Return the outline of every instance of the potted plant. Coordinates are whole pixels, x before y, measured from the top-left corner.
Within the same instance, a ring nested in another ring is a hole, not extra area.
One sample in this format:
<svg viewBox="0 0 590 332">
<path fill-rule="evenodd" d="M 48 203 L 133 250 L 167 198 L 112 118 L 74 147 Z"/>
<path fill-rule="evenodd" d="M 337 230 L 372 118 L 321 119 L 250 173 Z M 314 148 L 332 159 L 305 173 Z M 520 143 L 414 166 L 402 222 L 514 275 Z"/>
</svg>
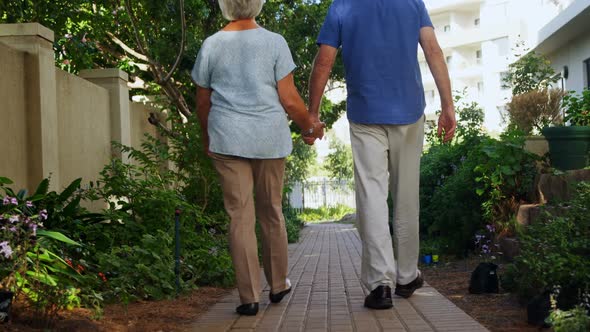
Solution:
<svg viewBox="0 0 590 332">
<path fill-rule="evenodd" d="M 548 144 L 544 137 L 540 135 L 543 128 L 562 121 L 561 114 L 561 100 L 566 93 L 560 89 L 556 89 L 551 86 L 558 81 L 561 75 L 552 68 L 549 61 L 544 55 L 534 52 L 529 52 L 520 57 L 520 53 L 528 50 L 516 50 L 516 56 L 521 58 L 509 65 L 509 71 L 503 80 L 505 88 L 512 88 L 512 98 L 506 106 L 510 129 L 516 129 L 524 133 L 527 137 L 525 144 L 525 149 L 540 156 L 545 155 L 548 151 Z"/>
<path fill-rule="evenodd" d="M 580 169 L 590 166 L 590 90 L 585 89 L 581 94 L 577 94 L 573 91 L 564 96 L 562 105 L 564 112 L 564 125 L 560 126 L 547 126 L 542 131 L 543 135 L 547 138 L 549 145 L 550 158 L 552 166 L 561 170 L 569 170 Z"/>
<path fill-rule="evenodd" d="M 420 249 L 422 261 L 425 265 L 429 265 L 433 263 L 433 247 L 430 242 L 426 241 L 425 241 L 420 244 Z"/>
</svg>

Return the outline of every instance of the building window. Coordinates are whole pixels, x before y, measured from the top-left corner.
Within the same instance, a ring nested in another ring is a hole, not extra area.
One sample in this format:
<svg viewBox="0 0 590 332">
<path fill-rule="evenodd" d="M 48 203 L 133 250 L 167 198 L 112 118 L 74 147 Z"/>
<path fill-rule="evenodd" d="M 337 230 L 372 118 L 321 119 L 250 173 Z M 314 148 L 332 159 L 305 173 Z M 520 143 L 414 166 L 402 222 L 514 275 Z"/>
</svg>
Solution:
<svg viewBox="0 0 590 332">
<path fill-rule="evenodd" d="M 480 18 L 476 18 L 474 21 L 474 25 L 477 26 L 481 25 L 480 24 Z"/>
<path fill-rule="evenodd" d="M 481 64 L 482 62 L 482 50 L 477 50 L 476 53 L 476 60 L 477 64 Z"/>
<path fill-rule="evenodd" d="M 589 58 L 584 61 L 585 67 L 586 85 L 587 88 L 590 89 L 590 58 Z"/>
<path fill-rule="evenodd" d="M 449 25 L 445 25 L 443 29 L 444 32 L 450 32 L 451 30 L 451 26 Z"/>
</svg>

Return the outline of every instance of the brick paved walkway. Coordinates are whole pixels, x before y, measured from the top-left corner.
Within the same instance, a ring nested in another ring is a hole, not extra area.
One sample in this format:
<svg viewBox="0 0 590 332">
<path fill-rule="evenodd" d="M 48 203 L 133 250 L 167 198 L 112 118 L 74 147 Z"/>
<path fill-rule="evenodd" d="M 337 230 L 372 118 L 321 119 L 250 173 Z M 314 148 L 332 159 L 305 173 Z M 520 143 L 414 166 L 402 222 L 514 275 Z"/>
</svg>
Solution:
<svg viewBox="0 0 590 332">
<path fill-rule="evenodd" d="M 257 316 L 253 317 L 235 315 L 235 308 L 239 303 L 237 290 L 212 307 L 210 311 L 203 316 L 196 322 L 192 331 L 343 331 L 359 331 L 363 332 L 380 331 L 487 331 L 485 328 L 428 285 L 419 290 L 408 300 L 394 296 L 394 308 L 390 310 L 369 310 L 363 307 L 364 298 L 368 291 L 360 283 L 361 244 L 358 234 L 352 225 L 335 224 L 318 224 L 305 227 L 300 242 L 289 246 L 290 262 L 289 276 L 294 290 L 279 304 L 270 304 L 268 298 L 269 289 L 266 283 L 261 299 L 260 310 Z"/>
</svg>

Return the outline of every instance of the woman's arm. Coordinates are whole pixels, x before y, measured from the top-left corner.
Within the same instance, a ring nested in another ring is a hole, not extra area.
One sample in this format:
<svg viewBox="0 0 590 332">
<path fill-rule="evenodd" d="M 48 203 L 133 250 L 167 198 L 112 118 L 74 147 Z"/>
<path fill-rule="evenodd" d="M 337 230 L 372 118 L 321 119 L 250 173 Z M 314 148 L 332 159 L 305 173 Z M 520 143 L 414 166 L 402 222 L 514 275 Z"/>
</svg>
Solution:
<svg viewBox="0 0 590 332">
<path fill-rule="evenodd" d="M 301 128 L 304 133 L 307 133 L 311 130 L 313 134 L 305 136 L 311 136 L 322 139 L 323 135 L 323 128 L 326 126 L 320 122 L 314 122 L 313 119 L 308 112 L 302 98 L 300 96 L 294 83 L 293 73 L 290 73 L 278 82 L 277 86 L 280 102 L 291 119 Z"/>
<path fill-rule="evenodd" d="M 208 118 L 211 107 L 211 97 L 212 89 L 204 88 L 197 85 L 196 101 L 197 103 L 197 115 L 200 123 L 202 134 L 201 132 L 205 152 L 208 156 L 209 152 L 209 147 L 208 124 Z"/>
</svg>

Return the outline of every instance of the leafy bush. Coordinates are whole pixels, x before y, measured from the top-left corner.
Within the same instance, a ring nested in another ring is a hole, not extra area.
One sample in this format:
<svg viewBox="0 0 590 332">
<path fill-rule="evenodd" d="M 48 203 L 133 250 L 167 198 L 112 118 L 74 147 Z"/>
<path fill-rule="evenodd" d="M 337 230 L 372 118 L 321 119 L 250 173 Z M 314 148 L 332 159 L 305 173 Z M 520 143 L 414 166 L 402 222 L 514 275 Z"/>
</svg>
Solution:
<svg viewBox="0 0 590 332">
<path fill-rule="evenodd" d="M 549 88 L 552 83 L 556 83 L 562 75 L 556 74 L 554 69 L 551 67 L 550 62 L 546 56 L 534 51 L 521 50 L 526 53 L 515 62 L 509 65 L 509 72 L 503 80 L 506 87 L 512 88 L 512 95 L 514 96 L 535 90 L 541 90 Z M 520 57 L 520 54 L 515 55 Z"/>
<path fill-rule="evenodd" d="M 25 295 L 27 300 L 34 304 L 40 316 L 48 322 L 55 317 L 58 311 L 66 308 L 70 309 L 81 305 L 84 299 L 89 299 L 94 295 L 90 290 L 84 289 L 85 283 L 78 271 L 68 264 L 63 258 L 67 251 L 81 248 L 79 244 L 61 233 L 47 228 L 56 226 L 56 219 L 64 223 L 72 222 L 85 211 L 74 196 L 75 188 L 79 188 L 79 180 L 74 181 L 62 193 L 48 192 L 49 180 L 43 180 L 32 196 L 27 196 L 26 191 L 22 190 L 15 194 L 13 190 L 5 186 L 13 183 L 8 179 L 0 177 L 0 187 L 6 194 L 0 207 L 0 222 L 3 241 L 0 245 L 3 257 L 0 257 L 0 286 Z"/>
<path fill-rule="evenodd" d="M 521 252 L 509 269 L 504 277 L 503 287 L 510 291 L 515 291 L 522 299 L 529 299 L 536 295 L 550 290 L 555 286 L 577 289 L 581 292 L 590 289 L 590 262 L 588 258 L 590 254 L 590 218 L 587 210 L 590 205 L 590 183 L 580 183 L 578 188 L 576 197 L 557 212 L 546 211 L 542 219 L 527 227 L 526 231 L 520 237 Z"/>
<path fill-rule="evenodd" d="M 590 330 L 590 317 L 586 308 L 582 306 L 576 306 L 575 308 L 570 310 L 564 311 L 557 309 L 552 312 L 549 316 L 548 321 L 552 326 L 554 332 L 586 332 Z"/>
<path fill-rule="evenodd" d="M 572 91 L 563 98 L 563 106 L 565 110 L 565 121 L 569 122 L 570 125 L 575 126 L 590 126 L 590 90 L 584 89 L 580 95 L 576 95 Z"/>
<path fill-rule="evenodd" d="M 496 139 L 487 136 L 482 130 L 483 110 L 475 103 L 465 103 L 459 94 L 455 98 L 458 121 L 456 136 L 450 144 L 442 144 L 433 129 L 426 134 L 429 148 L 422 158 L 420 174 L 420 230 L 423 239 L 436 239 L 444 244 L 440 247 L 445 253 L 456 254 L 464 254 L 469 250 L 474 248 L 475 234 L 487 224 L 504 233 L 512 231 L 513 216 L 520 202 L 526 200 L 527 193 L 531 190 L 536 169 L 535 164 L 536 157 L 523 149 L 524 137 L 514 132 L 509 132 Z"/>
<path fill-rule="evenodd" d="M 283 214 L 285 219 L 288 241 L 290 243 L 295 243 L 299 241 L 301 228 L 304 226 L 304 221 L 301 217 L 295 210 L 287 208 L 283 208 Z"/>
</svg>

